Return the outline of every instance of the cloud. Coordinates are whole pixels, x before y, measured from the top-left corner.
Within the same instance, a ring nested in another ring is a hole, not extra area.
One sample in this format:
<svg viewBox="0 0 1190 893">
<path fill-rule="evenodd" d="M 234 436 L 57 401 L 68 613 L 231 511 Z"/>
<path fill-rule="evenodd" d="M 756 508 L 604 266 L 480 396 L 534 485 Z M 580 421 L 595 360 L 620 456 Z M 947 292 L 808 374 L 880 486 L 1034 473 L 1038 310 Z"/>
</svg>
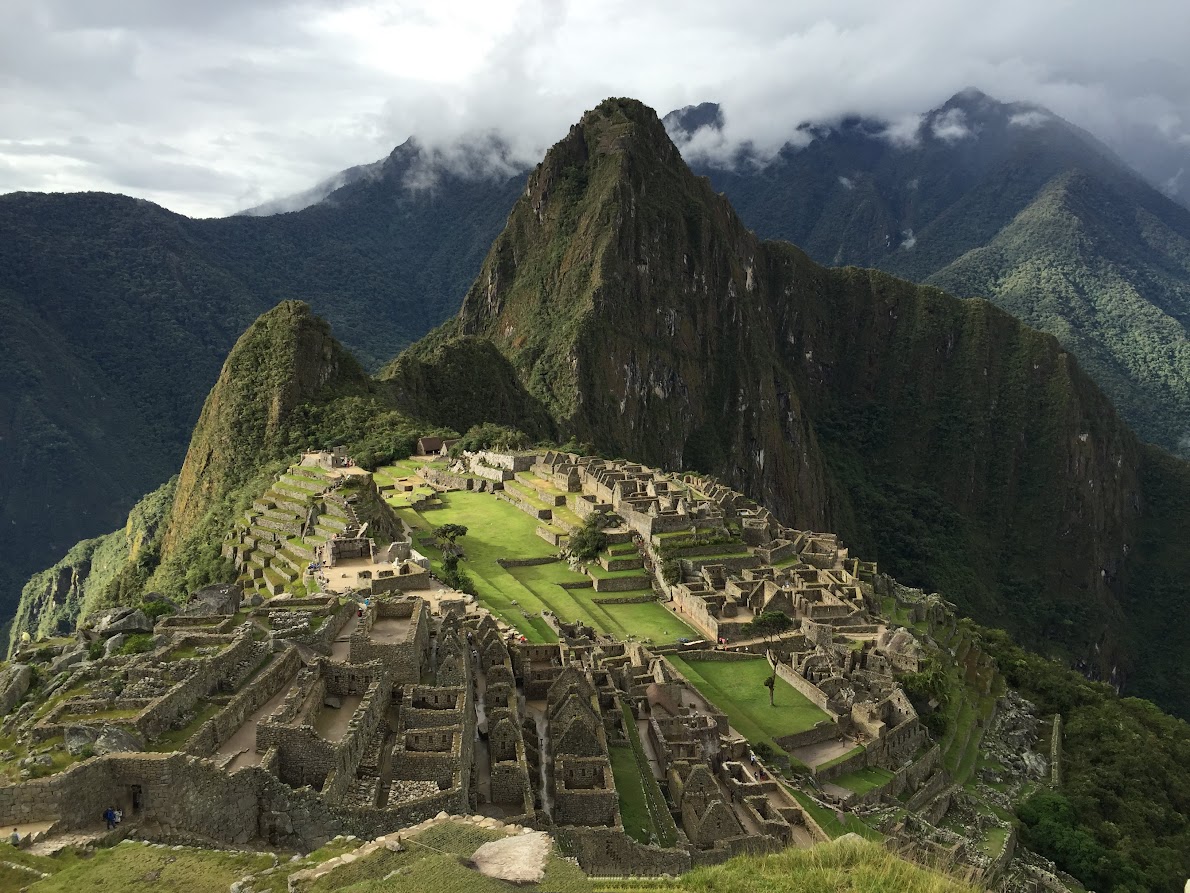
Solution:
<svg viewBox="0 0 1190 893">
<path fill-rule="evenodd" d="M 1030 128 L 1034 128 L 1042 126 L 1052 120 L 1052 116 L 1043 110 L 1030 110 L 1011 115 L 1009 119 L 1009 125 Z"/>
<path fill-rule="evenodd" d="M 489 0 L 436 4 L 423 0 L 210 0 L 201 4 L 171 0 L 4 0 L 0 19 L 0 189 L 102 189 L 134 193 L 190 214 L 221 214 L 307 188 L 347 168 L 382 157 L 414 134 L 436 165 L 488 173 L 532 163 L 585 111 L 609 95 L 635 95 L 661 112 L 712 99 L 724 108 L 723 128 L 699 130 L 684 152 L 726 158 L 746 144 L 763 161 L 789 140 L 810 138 L 798 125 L 860 115 L 887 121 L 886 138 L 904 145 L 917 139 L 922 114 L 972 83 L 995 97 L 1041 105 L 1096 134 L 1160 184 L 1190 164 L 1190 70 L 1182 47 L 1181 2 L 1153 0 L 1139 11 L 1117 4 L 1040 4 L 1032 0 L 911 0 L 894 4 L 863 0 L 743 0 L 726 6 L 711 0 L 581 3 L 576 0 Z M 933 121 L 934 132 L 947 139 L 964 138 L 964 121 Z M 90 139 L 90 151 L 69 151 L 72 137 Z"/>
<path fill-rule="evenodd" d="M 849 190 L 853 190 L 855 186 L 854 182 L 850 179 L 843 176 L 839 176 L 838 181 L 845 189 Z"/>
<path fill-rule="evenodd" d="M 903 232 L 904 239 L 900 244 L 901 249 L 911 250 L 917 245 L 917 239 L 912 229 L 908 229 Z"/>
<path fill-rule="evenodd" d="M 943 112 L 931 121 L 930 128 L 933 135 L 939 139 L 948 142 L 955 142 L 973 135 L 973 131 L 966 121 L 966 116 L 962 109 L 952 108 Z"/>
</svg>

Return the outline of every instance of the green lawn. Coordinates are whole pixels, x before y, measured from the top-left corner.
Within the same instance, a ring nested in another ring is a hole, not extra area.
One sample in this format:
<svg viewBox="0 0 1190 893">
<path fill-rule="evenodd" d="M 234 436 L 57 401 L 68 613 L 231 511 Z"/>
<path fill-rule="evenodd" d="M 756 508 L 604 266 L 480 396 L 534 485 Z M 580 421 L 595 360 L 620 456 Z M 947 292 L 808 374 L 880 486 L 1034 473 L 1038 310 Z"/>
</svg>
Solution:
<svg viewBox="0 0 1190 893">
<path fill-rule="evenodd" d="M 834 784 L 852 791 L 858 794 L 862 794 L 884 785 L 894 777 L 894 773 L 888 770 L 877 767 L 869 767 L 864 769 L 851 772 L 833 779 Z"/>
<path fill-rule="evenodd" d="M 553 557 L 557 550 L 535 534 L 539 522 L 512 505 L 490 494 L 461 491 L 442 494 L 444 507 L 419 513 L 409 509 L 398 509 L 398 515 L 416 529 L 414 547 L 430 557 L 436 569 L 440 568 L 438 551 L 419 542 L 419 535 L 449 522 L 468 526 L 468 534 L 459 541 L 466 555 L 460 566 L 474 579 L 481 603 L 536 643 L 557 640 L 539 614 L 548 609 L 566 622 L 580 621 L 622 640 L 631 636 L 663 643 L 700 636 L 657 602 L 628 605 L 595 605 L 592 599 L 596 594 L 591 589 L 565 590 L 558 583 L 587 581 L 588 577 L 571 571 L 563 562 L 505 569 L 496 560 Z M 617 597 L 633 593 L 609 593 Z"/>
<path fill-rule="evenodd" d="M 753 743 L 764 742 L 777 751 L 781 750 L 772 739 L 810 729 L 820 721 L 828 718 L 826 714 L 780 678 L 776 679 L 775 706 L 769 705 L 769 692 L 763 681 L 771 674 L 765 658 L 743 661 L 687 661 L 674 655 L 668 655 L 667 659 L 709 700 L 728 715 L 731 725 Z"/>
<path fill-rule="evenodd" d="M 439 550 L 421 543 L 420 536 L 441 525 L 455 523 L 468 526 L 468 534 L 459 541 L 466 555 L 460 566 L 474 580 L 481 603 L 534 642 L 551 642 L 557 639 L 539 613 L 549 607 L 498 563 L 496 559 L 547 557 L 555 555 L 555 549 L 535 534 L 537 522 L 514 506 L 487 493 L 458 491 L 442 494 L 443 507 L 420 513 L 408 508 L 397 509 L 397 514 L 414 529 L 414 547 L 430 558 L 435 571 L 441 571 Z"/>
<path fill-rule="evenodd" d="M 638 841 L 647 844 L 655 831 L 643 788 L 643 782 L 633 750 L 630 746 L 618 745 L 609 747 L 609 755 L 618 795 L 621 817 L 625 832 Z"/>
<path fill-rule="evenodd" d="M 568 622 L 579 620 L 622 641 L 632 637 L 657 643 L 671 643 L 683 638 L 699 638 L 699 634 L 658 602 L 654 601 L 632 604 L 599 605 L 594 602 L 595 597 L 630 597 L 634 595 L 652 595 L 651 589 L 620 593 L 597 593 L 592 589 L 564 590 L 556 584 L 563 582 L 576 582 L 584 580 L 583 576 L 570 571 L 564 563 L 556 564 L 515 568 L 510 572 L 557 615 Z"/>
</svg>

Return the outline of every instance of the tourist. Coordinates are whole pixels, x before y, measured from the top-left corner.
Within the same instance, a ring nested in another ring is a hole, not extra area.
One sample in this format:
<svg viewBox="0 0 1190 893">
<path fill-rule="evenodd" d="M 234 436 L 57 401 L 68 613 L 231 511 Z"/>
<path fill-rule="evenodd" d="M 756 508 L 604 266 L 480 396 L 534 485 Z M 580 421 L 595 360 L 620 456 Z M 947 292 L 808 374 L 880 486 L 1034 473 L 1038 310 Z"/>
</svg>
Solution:
<svg viewBox="0 0 1190 893">
<path fill-rule="evenodd" d="M 109 807 L 104 810 L 103 816 L 108 830 L 112 830 L 116 827 L 115 816 L 115 810 L 111 807 Z"/>
<path fill-rule="evenodd" d="M 10 837 L 10 842 L 12 846 L 17 847 L 20 845 L 21 837 L 18 828 L 14 827 L 13 831 Z"/>
</svg>

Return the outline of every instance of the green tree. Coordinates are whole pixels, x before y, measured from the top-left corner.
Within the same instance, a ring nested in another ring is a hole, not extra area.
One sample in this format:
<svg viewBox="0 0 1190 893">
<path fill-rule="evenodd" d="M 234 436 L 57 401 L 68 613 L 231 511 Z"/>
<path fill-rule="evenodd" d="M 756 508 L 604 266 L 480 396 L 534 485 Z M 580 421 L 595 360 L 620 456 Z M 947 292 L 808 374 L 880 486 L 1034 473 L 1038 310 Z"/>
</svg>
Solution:
<svg viewBox="0 0 1190 893">
<path fill-rule="evenodd" d="M 793 620 L 787 615 L 777 611 L 765 611 L 744 627 L 745 632 L 765 640 L 767 646 L 770 651 L 776 639 L 793 626 Z M 773 663 L 771 675 L 763 682 L 769 690 L 770 706 L 775 706 L 775 695 L 776 667 Z"/>
<path fill-rule="evenodd" d="M 610 516 L 603 512 L 595 512 L 588 516 L 582 528 L 571 536 L 569 544 L 569 550 L 577 559 L 588 561 L 594 559 L 607 545 L 607 537 L 603 530 L 612 523 Z"/>
<path fill-rule="evenodd" d="M 449 523 L 435 528 L 432 532 L 432 536 L 444 555 L 444 565 L 448 556 L 454 558 L 454 565 L 456 565 L 459 558 L 463 557 L 462 548 L 458 545 L 457 540 L 465 536 L 469 529 L 464 525 Z"/>
</svg>

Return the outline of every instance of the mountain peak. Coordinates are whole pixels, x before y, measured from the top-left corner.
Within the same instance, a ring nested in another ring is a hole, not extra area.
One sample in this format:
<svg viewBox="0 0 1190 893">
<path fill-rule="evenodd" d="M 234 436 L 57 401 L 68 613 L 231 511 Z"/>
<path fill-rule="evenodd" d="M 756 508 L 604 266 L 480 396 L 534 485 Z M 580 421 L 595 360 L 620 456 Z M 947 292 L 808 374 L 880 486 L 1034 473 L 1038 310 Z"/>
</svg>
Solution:
<svg viewBox="0 0 1190 893">
<path fill-rule="evenodd" d="M 283 445 L 278 442 L 284 433 L 284 424 L 296 407 L 329 393 L 366 393 L 370 387 L 369 378 L 356 361 L 332 336 L 329 324 L 314 314 L 304 301 L 286 300 L 260 316 L 243 334 L 229 353 L 216 383 L 204 405 L 183 464 L 163 542 L 163 558 L 189 537 L 206 513 Z"/>
</svg>

